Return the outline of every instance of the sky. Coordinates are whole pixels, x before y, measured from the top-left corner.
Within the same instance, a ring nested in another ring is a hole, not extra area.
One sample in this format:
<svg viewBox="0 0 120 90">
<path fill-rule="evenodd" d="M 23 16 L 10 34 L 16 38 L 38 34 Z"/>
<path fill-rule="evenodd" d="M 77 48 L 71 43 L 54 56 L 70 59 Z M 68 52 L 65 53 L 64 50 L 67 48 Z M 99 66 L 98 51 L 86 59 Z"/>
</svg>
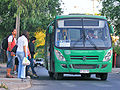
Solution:
<svg viewBox="0 0 120 90">
<path fill-rule="evenodd" d="M 92 14 L 95 13 L 99 13 L 99 9 L 103 8 L 102 7 L 102 5 L 96 0 L 94 0 L 94 11 L 93 8 L 93 0 L 62 0 L 63 3 L 65 3 L 61 5 L 62 9 L 62 11 L 64 11 L 63 15 L 66 15 L 70 13 L 88 13 Z"/>
</svg>

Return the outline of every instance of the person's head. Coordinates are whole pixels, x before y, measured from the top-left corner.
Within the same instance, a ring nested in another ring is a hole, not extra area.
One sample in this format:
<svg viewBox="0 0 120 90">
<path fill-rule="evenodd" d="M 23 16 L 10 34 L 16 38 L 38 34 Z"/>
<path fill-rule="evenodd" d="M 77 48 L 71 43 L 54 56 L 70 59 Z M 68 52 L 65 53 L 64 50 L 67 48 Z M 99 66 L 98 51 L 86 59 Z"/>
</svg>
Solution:
<svg viewBox="0 0 120 90">
<path fill-rule="evenodd" d="M 17 30 L 15 29 L 12 30 L 12 35 L 16 36 L 17 32 Z"/>
<path fill-rule="evenodd" d="M 91 36 L 95 35 L 94 34 L 94 31 L 88 31 L 88 35 Z"/>
<path fill-rule="evenodd" d="M 31 37 L 30 42 L 35 43 L 36 37 Z"/>
<path fill-rule="evenodd" d="M 29 38 L 29 32 L 25 30 L 25 31 L 22 32 L 22 36 L 23 34 L 28 40 Z"/>
<path fill-rule="evenodd" d="M 67 30 L 63 30 L 63 36 L 66 36 L 67 34 Z"/>
</svg>

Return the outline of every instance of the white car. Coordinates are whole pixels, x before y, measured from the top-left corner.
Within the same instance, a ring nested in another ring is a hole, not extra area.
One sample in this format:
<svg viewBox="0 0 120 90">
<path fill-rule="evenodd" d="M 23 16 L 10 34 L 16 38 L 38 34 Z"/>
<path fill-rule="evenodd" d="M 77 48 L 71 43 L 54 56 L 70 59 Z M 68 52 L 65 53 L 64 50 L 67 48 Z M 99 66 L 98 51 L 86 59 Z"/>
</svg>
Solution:
<svg viewBox="0 0 120 90">
<path fill-rule="evenodd" d="M 37 65 L 44 66 L 44 59 L 42 58 L 37 58 L 34 63 L 34 66 L 39 66 Z"/>
</svg>

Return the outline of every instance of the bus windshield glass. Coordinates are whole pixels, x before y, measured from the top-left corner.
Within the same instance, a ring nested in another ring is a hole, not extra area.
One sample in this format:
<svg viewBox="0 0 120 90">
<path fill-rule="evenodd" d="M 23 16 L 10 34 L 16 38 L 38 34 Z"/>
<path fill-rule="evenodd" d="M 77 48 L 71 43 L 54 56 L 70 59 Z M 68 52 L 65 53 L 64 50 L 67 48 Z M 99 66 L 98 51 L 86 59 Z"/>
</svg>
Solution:
<svg viewBox="0 0 120 90">
<path fill-rule="evenodd" d="M 68 47 L 77 48 L 75 47 L 84 48 L 110 48 L 111 46 L 111 41 L 108 25 L 106 20 L 96 19 L 66 19 L 62 20 L 58 20 L 57 25 L 56 33 L 55 44 L 57 47 Z"/>
</svg>

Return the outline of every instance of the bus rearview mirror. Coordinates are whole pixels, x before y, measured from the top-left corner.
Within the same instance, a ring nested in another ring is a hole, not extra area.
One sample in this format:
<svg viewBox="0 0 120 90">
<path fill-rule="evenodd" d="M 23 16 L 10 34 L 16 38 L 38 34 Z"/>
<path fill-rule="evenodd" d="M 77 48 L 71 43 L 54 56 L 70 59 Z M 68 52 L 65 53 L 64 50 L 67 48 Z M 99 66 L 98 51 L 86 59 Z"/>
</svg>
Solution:
<svg viewBox="0 0 120 90">
<path fill-rule="evenodd" d="M 49 33 L 52 33 L 53 29 L 53 26 L 50 26 L 49 29 Z"/>
<path fill-rule="evenodd" d="M 112 25 L 110 25 L 110 33 L 114 33 L 114 30 Z"/>
<path fill-rule="evenodd" d="M 109 29 L 111 34 L 115 32 L 114 31 L 113 27 L 108 20 Z"/>
</svg>

